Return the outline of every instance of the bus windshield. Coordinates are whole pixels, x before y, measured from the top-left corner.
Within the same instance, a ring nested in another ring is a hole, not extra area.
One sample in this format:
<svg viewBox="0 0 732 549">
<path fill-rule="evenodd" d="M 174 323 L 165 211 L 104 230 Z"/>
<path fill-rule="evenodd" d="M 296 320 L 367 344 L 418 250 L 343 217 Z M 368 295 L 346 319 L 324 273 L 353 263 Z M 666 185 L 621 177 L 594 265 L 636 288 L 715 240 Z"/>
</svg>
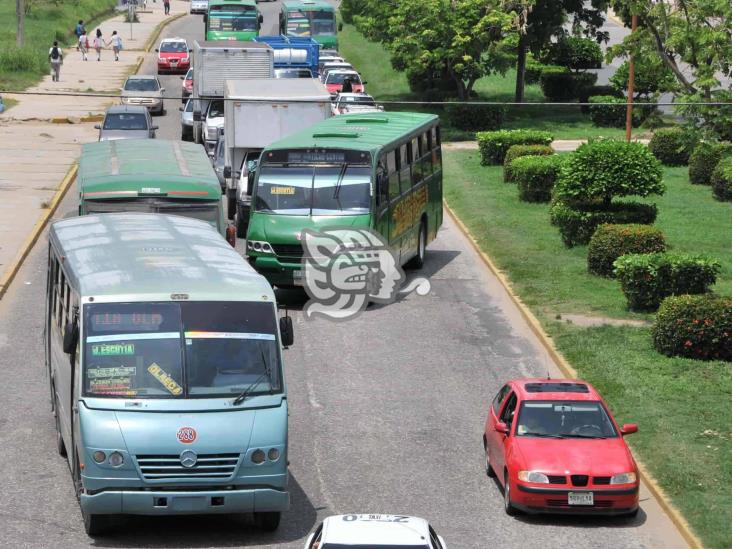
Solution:
<svg viewBox="0 0 732 549">
<path fill-rule="evenodd" d="M 152 198 L 134 198 L 130 199 L 86 200 L 85 204 L 86 214 L 92 214 L 122 212 L 144 212 L 161 213 L 184 216 L 205 221 L 218 229 L 220 201 L 204 201 L 200 200 L 190 201 L 175 200 Z"/>
<path fill-rule="evenodd" d="M 282 392 L 280 359 L 276 327 L 276 315 L 272 303 L 246 302 L 142 302 L 138 303 L 109 303 L 89 304 L 85 306 L 83 383 L 85 396 L 98 397 L 170 399 L 175 398 L 212 398 L 235 397 L 251 387 L 251 395 Z"/>
<path fill-rule="evenodd" d="M 303 37 L 307 37 L 311 36 L 311 29 L 310 22 L 306 19 L 289 19 L 287 23 L 287 36 Z"/>
<path fill-rule="evenodd" d="M 212 31 L 256 31 L 258 22 L 257 14 L 256 10 L 250 8 L 242 7 L 227 6 L 225 11 L 218 11 L 211 10 L 208 19 L 208 28 Z"/>
<path fill-rule="evenodd" d="M 258 180 L 255 209 L 260 212 L 290 215 L 355 215 L 369 213 L 371 201 L 371 168 L 367 165 L 344 164 L 334 164 L 262 165 Z"/>
<path fill-rule="evenodd" d="M 312 11 L 308 13 L 311 24 L 312 32 L 313 35 L 326 36 L 336 36 L 336 26 L 334 13 L 326 11 Z"/>
</svg>

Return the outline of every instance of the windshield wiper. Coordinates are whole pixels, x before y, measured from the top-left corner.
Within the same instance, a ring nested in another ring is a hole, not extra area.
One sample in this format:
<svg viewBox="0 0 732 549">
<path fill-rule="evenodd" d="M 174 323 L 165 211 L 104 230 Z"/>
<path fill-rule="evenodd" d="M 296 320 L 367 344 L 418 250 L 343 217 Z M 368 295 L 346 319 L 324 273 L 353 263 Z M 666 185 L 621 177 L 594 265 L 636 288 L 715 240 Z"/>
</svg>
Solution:
<svg viewBox="0 0 732 549">
<path fill-rule="evenodd" d="M 564 434 L 551 434 L 547 433 L 529 432 L 528 432 L 521 433 L 521 436 L 531 436 L 549 438 L 564 438 Z"/>
<path fill-rule="evenodd" d="M 342 207 L 339 198 L 339 193 L 344 176 L 349 164 L 348 163 L 344 163 L 341 168 L 336 185 L 334 191 L 333 198 L 337 201 L 339 209 L 342 211 Z"/>
<path fill-rule="evenodd" d="M 260 353 L 265 371 L 258 377 L 256 381 L 239 394 L 233 401 L 232 404 L 236 406 L 245 401 L 247 397 L 251 395 L 255 388 L 266 378 L 268 378 L 270 383 L 270 388 L 269 393 L 272 394 L 272 380 L 270 368 L 263 351 L 260 346 Z"/>
<path fill-rule="evenodd" d="M 595 439 L 605 439 L 608 437 L 602 436 L 577 434 L 565 433 L 561 433 L 562 437 L 578 438 Z"/>
</svg>

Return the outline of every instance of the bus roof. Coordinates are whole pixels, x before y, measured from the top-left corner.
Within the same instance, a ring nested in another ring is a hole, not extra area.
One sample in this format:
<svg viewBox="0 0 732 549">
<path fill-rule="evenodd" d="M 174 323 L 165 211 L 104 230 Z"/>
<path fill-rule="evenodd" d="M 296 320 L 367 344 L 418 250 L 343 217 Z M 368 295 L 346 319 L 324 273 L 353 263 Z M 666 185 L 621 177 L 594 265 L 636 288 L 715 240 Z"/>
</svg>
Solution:
<svg viewBox="0 0 732 549">
<path fill-rule="evenodd" d="M 250 6 L 256 9 L 257 5 L 256 0 L 209 0 L 209 9 L 213 6 L 235 5 Z"/>
<path fill-rule="evenodd" d="M 368 113 L 335 116 L 318 123 L 304 130 L 271 144 L 265 150 L 332 148 L 367 151 L 374 155 L 382 148 L 402 140 L 405 134 L 413 132 L 438 120 L 438 116 L 430 114 L 406 112 Z"/>
<path fill-rule="evenodd" d="M 83 145 L 77 178 L 80 193 L 85 199 L 129 197 L 132 193 L 179 198 L 208 200 L 221 199 L 221 188 L 210 161 L 202 146 L 191 143 L 160 139 L 124 139 L 90 143 Z"/>
<path fill-rule="evenodd" d="M 275 301 L 271 286 L 222 237 L 217 231 L 206 222 L 181 216 L 141 213 L 111 213 L 70 218 L 52 223 L 49 235 L 50 242 L 61 258 L 72 286 L 78 289 L 85 303 L 90 296 L 99 301 L 110 301 L 103 296 L 112 296 L 129 301 L 152 300 L 171 301 L 171 294 L 188 294 L 189 300 L 244 301 Z"/>
<path fill-rule="evenodd" d="M 328 11 L 335 12 L 335 7 L 326 0 L 283 0 L 283 6 L 286 11 Z"/>
</svg>

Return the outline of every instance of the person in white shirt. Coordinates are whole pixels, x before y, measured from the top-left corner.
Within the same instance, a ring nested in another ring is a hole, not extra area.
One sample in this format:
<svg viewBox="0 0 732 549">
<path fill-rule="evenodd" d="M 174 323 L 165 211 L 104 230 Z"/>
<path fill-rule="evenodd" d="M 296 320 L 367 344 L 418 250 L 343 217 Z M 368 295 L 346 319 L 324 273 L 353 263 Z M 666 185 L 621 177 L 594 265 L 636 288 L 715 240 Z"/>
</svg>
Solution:
<svg viewBox="0 0 732 549">
<path fill-rule="evenodd" d="M 109 42 L 108 41 L 107 46 L 111 45 L 113 49 L 115 57 L 115 61 L 119 61 L 119 53 L 122 48 L 122 43 L 121 38 L 118 34 L 117 31 L 113 31 L 112 35 Z"/>
<path fill-rule="evenodd" d="M 78 49 L 82 54 L 83 60 L 87 62 L 87 56 L 89 45 L 88 38 L 85 31 L 83 31 L 78 40 Z"/>
<path fill-rule="evenodd" d="M 54 41 L 52 46 L 49 51 L 48 57 L 51 65 L 51 69 L 52 81 L 58 82 L 60 77 L 60 67 L 63 60 L 63 56 L 61 48 L 58 46 L 58 42 Z"/>
</svg>

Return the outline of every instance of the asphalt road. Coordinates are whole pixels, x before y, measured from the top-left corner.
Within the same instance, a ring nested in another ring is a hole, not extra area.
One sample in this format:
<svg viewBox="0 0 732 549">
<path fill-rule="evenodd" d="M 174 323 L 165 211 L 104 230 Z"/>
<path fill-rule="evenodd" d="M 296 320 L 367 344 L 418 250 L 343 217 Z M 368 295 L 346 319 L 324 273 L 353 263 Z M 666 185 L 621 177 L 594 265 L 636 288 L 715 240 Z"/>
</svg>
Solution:
<svg viewBox="0 0 732 549">
<path fill-rule="evenodd" d="M 0 547 L 31 548 L 122 547 L 302 547 L 306 536 L 321 519 L 332 514 L 354 512 L 415 514 L 429 519 L 451 548 L 482 549 L 491 547 L 552 548 L 570 549 L 592 547 L 633 548 L 685 547 L 670 522 L 643 490 L 641 511 L 635 519 L 505 516 L 499 487 L 484 475 L 481 439 L 483 424 L 490 401 L 507 378 L 559 373 L 537 344 L 502 289 L 448 218 L 436 241 L 430 247 L 422 274 L 429 277 L 432 291 L 423 297 L 411 293 L 391 305 L 373 307 L 355 320 L 342 323 L 306 319 L 295 310 L 296 345 L 285 353 L 290 409 L 291 508 L 276 533 L 264 534 L 252 529 L 246 517 L 130 517 L 123 520 L 112 536 L 91 540 L 84 533 L 66 462 L 56 454 L 42 344 L 47 239 L 39 239 L 0 306 Z M 167 116 L 159 117 L 160 137 L 178 137 L 177 103 L 171 103 Z M 201 30 L 200 19 L 187 17 L 171 26 L 166 35 L 196 36 Z M 76 200 L 73 188 L 58 210 L 56 218 L 74 215 Z M 296 309 L 304 301 L 297 293 L 278 295 Z M 260 4 L 270 24 L 269 10 L 278 8 L 278 4 Z M 177 77 L 163 77 L 170 91 L 178 81 Z"/>
</svg>

